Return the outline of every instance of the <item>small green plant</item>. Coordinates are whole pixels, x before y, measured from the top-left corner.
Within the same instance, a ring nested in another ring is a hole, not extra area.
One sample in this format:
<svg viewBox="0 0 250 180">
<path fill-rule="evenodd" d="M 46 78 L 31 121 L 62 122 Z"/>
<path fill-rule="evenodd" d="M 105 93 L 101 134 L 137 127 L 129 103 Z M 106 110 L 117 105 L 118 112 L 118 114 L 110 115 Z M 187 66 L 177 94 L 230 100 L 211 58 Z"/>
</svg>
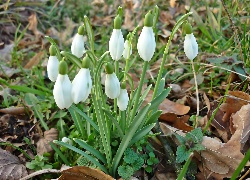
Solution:
<svg viewBox="0 0 250 180">
<path fill-rule="evenodd" d="M 178 141 L 182 144 L 177 147 L 176 157 L 176 161 L 179 163 L 183 163 L 181 162 L 187 161 L 192 152 L 196 151 L 200 152 L 199 151 L 205 150 L 205 147 L 201 144 L 203 136 L 203 132 L 202 132 L 201 128 L 196 128 L 190 132 L 187 133 L 185 137 L 183 137 L 180 135 L 176 134 Z"/>
<path fill-rule="evenodd" d="M 49 157 L 48 159 L 49 154 L 46 154 L 42 155 L 36 155 L 34 160 L 30 161 L 32 162 L 28 162 L 27 161 L 26 166 L 28 169 L 36 170 L 47 169 L 51 169 L 52 167 L 52 166 L 49 162 Z"/>
</svg>

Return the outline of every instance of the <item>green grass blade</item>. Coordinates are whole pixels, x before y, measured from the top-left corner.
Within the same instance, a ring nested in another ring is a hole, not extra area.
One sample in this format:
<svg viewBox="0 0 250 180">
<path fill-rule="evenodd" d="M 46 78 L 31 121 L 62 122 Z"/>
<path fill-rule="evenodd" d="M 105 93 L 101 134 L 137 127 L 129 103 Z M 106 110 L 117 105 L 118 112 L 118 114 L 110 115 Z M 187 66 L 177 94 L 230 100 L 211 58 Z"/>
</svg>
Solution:
<svg viewBox="0 0 250 180">
<path fill-rule="evenodd" d="M 84 126 L 82 120 L 81 118 L 80 120 L 79 114 L 70 107 L 69 109 L 68 109 L 71 115 L 75 125 L 77 129 L 81 135 L 83 138 L 85 134 Z"/>
<path fill-rule="evenodd" d="M 59 148 L 58 148 L 53 144 L 55 143 L 49 142 L 50 146 L 52 147 L 62 160 L 67 166 L 70 166 L 70 164 L 66 157 L 63 155 Z"/>
<path fill-rule="evenodd" d="M 10 84 L 9 88 L 15 90 L 22 92 L 36 94 L 41 96 L 45 96 L 46 94 L 46 92 L 37 90 L 32 88 L 30 88 L 26 86 L 11 85 Z"/>
</svg>

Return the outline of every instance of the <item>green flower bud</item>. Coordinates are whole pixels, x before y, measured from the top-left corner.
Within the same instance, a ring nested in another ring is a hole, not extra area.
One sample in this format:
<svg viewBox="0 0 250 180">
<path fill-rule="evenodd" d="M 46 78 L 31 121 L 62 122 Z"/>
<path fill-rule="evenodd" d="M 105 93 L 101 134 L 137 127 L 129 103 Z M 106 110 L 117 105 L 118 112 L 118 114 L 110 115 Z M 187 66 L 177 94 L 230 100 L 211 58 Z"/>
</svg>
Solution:
<svg viewBox="0 0 250 180">
<path fill-rule="evenodd" d="M 121 84 L 121 89 L 126 89 L 126 81 L 123 81 Z"/>
<path fill-rule="evenodd" d="M 65 63 L 65 58 L 63 58 L 61 62 L 60 60 L 59 67 L 59 74 L 64 75 L 68 73 L 68 66 L 66 62 Z"/>
<path fill-rule="evenodd" d="M 153 16 L 150 10 L 145 16 L 144 22 L 144 26 L 151 27 L 153 26 Z"/>
<path fill-rule="evenodd" d="M 112 65 L 109 63 L 107 63 L 106 66 L 106 73 L 108 74 L 112 74 L 114 72 L 114 68 L 113 65 Z"/>
<path fill-rule="evenodd" d="M 184 24 L 184 29 L 186 34 L 192 34 L 192 28 L 191 24 L 187 22 L 187 23 Z"/>
<path fill-rule="evenodd" d="M 51 45 L 49 49 L 50 55 L 51 56 L 56 56 L 57 53 L 55 45 Z"/>
<path fill-rule="evenodd" d="M 82 68 L 89 68 L 90 66 L 90 59 L 87 54 L 83 59 L 82 62 Z"/>
<path fill-rule="evenodd" d="M 117 15 L 114 20 L 114 29 L 121 29 L 122 20 L 121 19 L 119 15 Z"/>
<path fill-rule="evenodd" d="M 84 33 L 84 26 L 80 26 L 78 29 L 78 33 L 79 35 L 83 35 Z"/>
</svg>

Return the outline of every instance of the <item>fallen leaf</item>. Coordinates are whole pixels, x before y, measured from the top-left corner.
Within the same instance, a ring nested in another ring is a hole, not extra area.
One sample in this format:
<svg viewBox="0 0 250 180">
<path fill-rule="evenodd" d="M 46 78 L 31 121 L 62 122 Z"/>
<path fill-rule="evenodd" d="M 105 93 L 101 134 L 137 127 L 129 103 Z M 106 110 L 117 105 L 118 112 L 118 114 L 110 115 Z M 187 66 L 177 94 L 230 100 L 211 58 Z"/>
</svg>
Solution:
<svg viewBox="0 0 250 180">
<path fill-rule="evenodd" d="M 168 122 L 170 125 L 180 130 L 182 130 L 186 132 L 188 132 L 194 129 L 192 128 L 194 127 L 189 126 L 187 123 L 190 117 L 191 116 L 186 115 L 179 117 L 177 117 L 177 115 L 173 113 L 164 113 L 166 114 L 162 114 L 159 118 L 160 121 Z"/>
<path fill-rule="evenodd" d="M 2 49 L 0 49 L 0 55 L 1 53 L 0 60 L 1 62 L 5 62 L 7 63 L 11 62 L 12 57 L 11 55 L 12 49 L 13 51 L 14 44 L 10 44 L 8 45 L 4 45 L 4 48 Z"/>
<path fill-rule="evenodd" d="M 33 56 L 24 67 L 24 68 L 29 69 L 30 69 L 35 66 L 39 64 L 40 61 L 44 59 L 44 56 L 47 54 L 43 51 L 40 51 L 40 52 Z"/>
<path fill-rule="evenodd" d="M 9 66 L 1 65 L 0 63 L 0 69 L 1 69 L 0 73 L 0 77 L 9 77 L 9 78 L 15 74 L 21 71 L 21 70 L 8 67 Z M 2 55 L 1 52 L 0 54 Z"/>
<path fill-rule="evenodd" d="M 28 29 L 32 31 L 36 37 L 37 38 L 41 37 L 42 35 L 43 37 L 43 33 L 40 32 L 37 28 L 38 23 L 36 13 L 32 13 L 28 18 L 29 23 L 28 28 Z"/>
<path fill-rule="evenodd" d="M 30 109 L 27 107 L 10 107 L 8 108 L 0 109 L 1 114 L 2 113 L 14 115 L 27 114 L 25 113 L 30 112 Z"/>
<path fill-rule="evenodd" d="M 44 137 L 40 138 L 38 142 L 37 143 L 37 152 L 39 155 L 43 155 L 44 153 L 51 152 L 53 150 L 49 143 L 53 141 L 53 140 L 57 140 L 58 138 L 58 133 L 57 129 L 53 128 L 51 128 L 51 129 L 44 132 Z"/>
<path fill-rule="evenodd" d="M 0 174 L 1 180 L 18 180 L 27 175 L 28 174 L 26 168 L 23 164 L 21 164 L 20 160 L 15 156 L 11 154 L 7 151 L 4 150 L 0 148 Z"/>
<path fill-rule="evenodd" d="M 67 179 L 74 180 L 80 180 L 84 179 L 93 180 L 115 180 L 112 177 L 97 169 L 93 169 L 88 167 L 82 166 L 74 166 L 74 167 L 67 169 L 63 171 L 62 170 L 62 175 L 60 176 L 58 180 L 63 180 Z"/>
</svg>

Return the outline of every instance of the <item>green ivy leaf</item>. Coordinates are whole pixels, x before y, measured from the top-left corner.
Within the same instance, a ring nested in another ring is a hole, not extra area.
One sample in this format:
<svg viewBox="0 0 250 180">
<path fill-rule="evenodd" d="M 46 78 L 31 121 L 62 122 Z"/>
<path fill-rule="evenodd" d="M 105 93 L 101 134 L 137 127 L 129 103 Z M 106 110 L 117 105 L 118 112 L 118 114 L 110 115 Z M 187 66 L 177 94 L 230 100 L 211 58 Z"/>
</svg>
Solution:
<svg viewBox="0 0 250 180">
<path fill-rule="evenodd" d="M 187 160 L 191 153 L 191 152 L 187 150 L 185 145 L 181 145 L 177 147 L 177 149 L 176 156 L 177 154 L 176 159 L 177 163 L 181 163 Z"/>
<path fill-rule="evenodd" d="M 176 133 L 177 134 L 174 134 L 179 142 L 181 144 L 185 144 L 185 141 L 186 143 L 185 137 L 182 136 Z"/>
<path fill-rule="evenodd" d="M 192 147 L 192 151 L 200 151 L 205 150 L 205 147 L 201 144 L 195 144 L 193 148 Z"/>
<path fill-rule="evenodd" d="M 118 169 L 118 173 L 122 178 L 122 179 L 126 180 L 130 179 L 130 177 L 134 174 L 134 170 L 131 166 L 127 165 L 125 166 L 119 166 Z"/>
</svg>

